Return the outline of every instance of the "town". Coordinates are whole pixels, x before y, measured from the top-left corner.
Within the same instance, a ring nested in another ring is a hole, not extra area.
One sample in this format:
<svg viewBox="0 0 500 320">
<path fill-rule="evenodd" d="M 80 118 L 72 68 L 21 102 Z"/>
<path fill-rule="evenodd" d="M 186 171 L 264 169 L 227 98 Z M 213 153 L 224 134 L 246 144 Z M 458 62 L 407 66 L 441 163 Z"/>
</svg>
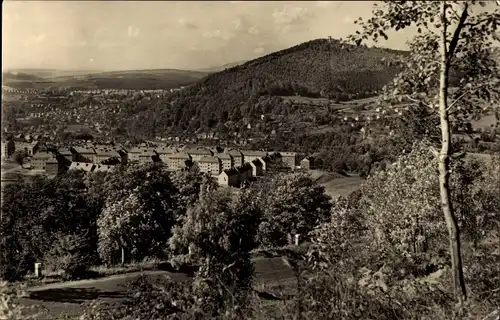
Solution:
<svg viewBox="0 0 500 320">
<path fill-rule="evenodd" d="M 221 186 L 239 187 L 243 183 L 262 176 L 269 166 L 275 163 L 283 163 L 284 167 L 290 170 L 313 169 L 313 157 L 304 155 L 294 152 L 247 150 L 241 150 L 236 148 L 208 147 L 192 145 L 170 146 L 158 142 L 156 147 L 151 143 L 144 143 L 131 148 L 127 148 L 120 145 L 112 145 L 94 144 L 90 141 L 56 149 L 52 149 L 41 143 L 24 137 L 2 141 L 2 159 L 10 159 L 17 153 L 25 154 L 20 165 L 38 174 L 44 174 L 52 177 L 64 173 L 69 170 L 81 170 L 87 172 L 112 171 L 118 167 L 135 164 L 160 163 L 167 171 L 185 170 L 196 164 L 201 173 L 206 173 L 216 179 Z"/>
</svg>

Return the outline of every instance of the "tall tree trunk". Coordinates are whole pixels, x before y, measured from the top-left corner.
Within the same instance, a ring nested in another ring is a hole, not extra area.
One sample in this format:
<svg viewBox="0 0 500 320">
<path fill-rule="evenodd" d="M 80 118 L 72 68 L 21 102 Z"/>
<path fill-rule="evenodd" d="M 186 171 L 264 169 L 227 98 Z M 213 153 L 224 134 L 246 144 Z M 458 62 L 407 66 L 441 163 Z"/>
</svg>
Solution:
<svg viewBox="0 0 500 320">
<path fill-rule="evenodd" d="M 439 88 L 439 109 L 441 133 L 442 137 L 441 144 L 441 150 L 439 156 L 439 180 L 441 203 L 449 235 L 449 243 L 452 262 L 453 285 L 455 292 L 460 304 L 466 299 L 466 291 L 463 273 L 460 244 L 460 237 L 459 230 L 451 201 L 449 184 L 451 145 L 451 135 L 449 123 L 448 106 L 448 80 L 449 66 L 446 35 L 447 31 L 446 20 L 446 4 L 443 0 L 441 6 L 442 22 L 440 51 L 441 61 Z"/>
</svg>

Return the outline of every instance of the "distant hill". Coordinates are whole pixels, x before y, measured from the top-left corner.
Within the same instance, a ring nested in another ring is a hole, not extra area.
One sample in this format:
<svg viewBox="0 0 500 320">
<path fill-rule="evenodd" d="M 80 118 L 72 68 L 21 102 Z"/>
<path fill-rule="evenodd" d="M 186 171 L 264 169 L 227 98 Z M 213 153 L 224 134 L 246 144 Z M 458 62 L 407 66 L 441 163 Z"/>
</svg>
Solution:
<svg viewBox="0 0 500 320">
<path fill-rule="evenodd" d="M 243 61 L 239 61 L 226 64 L 220 66 L 216 66 L 208 68 L 200 69 L 200 71 L 205 72 L 213 73 L 222 71 L 236 66 L 241 65 L 247 62 L 249 60 L 241 60 Z"/>
<path fill-rule="evenodd" d="M 4 72 L 2 76 L 2 84 L 10 87 L 23 89 L 28 88 L 34 88 L 41 89 L 51 87 L 68 87 L 78 89 L 168 89 L 189 85 L 209 74 L 205 72 L 169 69 L 147 70 L 117 71 L 104 72 L 92 71 L 76 71 L 42 70 L 37 69 L 31 70 L 27 69 L 22 72 L 12 71 Z M 27 73 L 29 71 L 34 73 Z"/>
<path fill-rule="evenodd" d="M 151 121 L 150 127 L 143 123 L 145 129 L 149 127 L 155 132 L 165 132 L 173 129 L 186 130 L 195 130 L 200 127 L 214 127 L 229 120 L 238 121 L 244 118 L 259 119 L 261 114 L 272 113 L 278 114 L 300 112 L 276 97 L 297 95 L 311 97 L 326 97 L 331 99 L 344 100 L 373 96 L 400 71 L 396 64 L 391 63 L 406 52 L 377 48 L 346 46 L 335 40 L 317 39 L 283 50 L 262 57 L 208 76 L 191 86 L 169 98 L 169 103 L 143 110 L 139 118 Z"/>
<path fill-rule="evenodd" d="M 14 73 L 12 74 L 19 73 L 28 74 L 36 77 L 46 79 L 61 76 L 75 76 L 94 73 L 98 73 L 103 71 L 95 70 L 65 70 L 55 69 L 33 68 L 23 68 L 21 69 L 11 69 L 4 72 L 5 73 Z"/>
<path fill-rule="evenodd" d="M 6 72 L 2 74 L 2 80 L 3 84 L 19 82 L 32 82 L 43 81 L 43 78 L 40 77 L 36 75 L 22 72 Z"/>
</svg>

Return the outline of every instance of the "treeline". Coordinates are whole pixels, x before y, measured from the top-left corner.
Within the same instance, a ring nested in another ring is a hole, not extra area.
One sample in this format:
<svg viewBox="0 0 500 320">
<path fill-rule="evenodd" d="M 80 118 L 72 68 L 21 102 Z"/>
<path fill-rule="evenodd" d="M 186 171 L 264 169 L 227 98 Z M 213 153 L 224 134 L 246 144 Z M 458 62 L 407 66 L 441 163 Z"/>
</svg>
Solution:
<svg viewBox="0 0 500 320">
<path fill-rule="evenodd" d="M 33 178 L 30 183 L 16 183 L 8 185 L 3 190 L 0 238 L 1 255 L 0 278 L 10 280 L 22 279 L 33 267 L 35 262 L 42 262 L 47 270 L 62 270 L 68 278 L 86 277 L 90 266 L 103 264 L 112 265 L 120 263 L 121 249 L 125 250 L 127 262 L 140 261 L 145 258 L 167 260 L 187 253 L 187 244 L 174 236 L 192 223 L 198 223 L 195 210 L 204 210 L 202 198 L 218 189 L 218 185 L 211 177 L 203 175 L 195 167 L 189 171 L 167 172 L 160 166 L 152 164 L 141 166 L 132 166 L 113 173 L 99 173 L 85 174 L 79 171 L 72 171 L 51 180 L 43 177 Z M 321 186 L 316 186 L 307 176 L 275 172 L 241 192 L 233 193 L 230 188 L 217 191 L 221 200 L 235 205 L 239 214 L 247 208 L 253 208 L 252 223 L 257 223 L 261 230 L 256 237 L 257 245 L 268 246 L 284 245 L 292 232 L 306 235 L 320 222 L 328 218 L 331 205 Z M 225 211 L 207 211 L 211 216 L 217 212 L 232 212 L 232 205 Z M 169 245 L 173 240 L 184 244 Z"/>
</svg>

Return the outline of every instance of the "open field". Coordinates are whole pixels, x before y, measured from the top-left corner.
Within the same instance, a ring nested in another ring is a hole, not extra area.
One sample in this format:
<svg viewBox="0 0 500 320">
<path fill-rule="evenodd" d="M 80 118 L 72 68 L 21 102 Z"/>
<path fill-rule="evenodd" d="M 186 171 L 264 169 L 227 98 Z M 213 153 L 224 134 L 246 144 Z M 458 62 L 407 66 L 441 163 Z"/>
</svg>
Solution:
<svg viewBox="0 0 500 320">
<path fill-rule="evenodd" d="M 360 187 L 364 180 L 364 179 L 355 174 L 351 174 L 344 176 L 338 173 L 335 173 L 318 170 L 310 170 L 310 177 L 325 188 L 325 193 L 334 199 L 340 196 L 346 196 L 356 190 Z"/>
<path fill-rule="evenodd" d="M 496 122 L 496 119 L 495 114 L 491 113 L 484 116 L 480 119 L 478 120 L 471 121 L 472 126 L 474 129 L 487 128 L 494 126 Z"/>
</svg>

